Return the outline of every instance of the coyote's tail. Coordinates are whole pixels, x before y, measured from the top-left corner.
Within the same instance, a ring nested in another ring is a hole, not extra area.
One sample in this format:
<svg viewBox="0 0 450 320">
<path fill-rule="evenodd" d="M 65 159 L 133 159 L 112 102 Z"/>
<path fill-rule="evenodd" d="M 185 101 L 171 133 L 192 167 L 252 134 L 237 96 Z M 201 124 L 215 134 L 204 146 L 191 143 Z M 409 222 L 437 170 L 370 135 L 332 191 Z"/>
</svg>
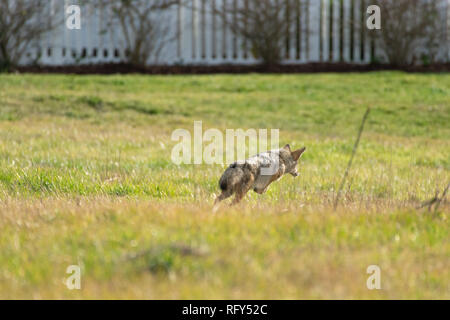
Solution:
<svg viewBox="0 0 450 320">
<path fill-rule="evenodd" d="M 232 164 L 229 168 L 226 169 L 219 182 L 219 186 L 222 191 L 225 192 L 233 192 L 233 189 L 234 191 L 236 185 L 241 181 L 244 175 L 244 174 L 241 168 L 239 168 L 236 164 Z"/>
<path fill-rule="evenodd" d="M 222 191 L 226 191 L 227 189 L 228 183 L 226 179 L 221 179 L 219 183 L 220 188 Z"/>
</svg>

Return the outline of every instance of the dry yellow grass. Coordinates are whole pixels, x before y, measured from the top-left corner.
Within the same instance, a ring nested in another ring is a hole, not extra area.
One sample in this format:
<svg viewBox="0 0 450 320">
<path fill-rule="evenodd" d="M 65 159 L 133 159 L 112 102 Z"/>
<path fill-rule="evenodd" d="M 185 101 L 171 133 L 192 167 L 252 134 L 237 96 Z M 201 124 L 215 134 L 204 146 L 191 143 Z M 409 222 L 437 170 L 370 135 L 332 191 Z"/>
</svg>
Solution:
<svg viewBox="0 0 450 320">
<path fill-rule="evenodd" d="M 206 299 L 220 298 L 237 299 L 269 299 L 325 298 L 329 299 L 378 298 L 398 299 L 427 298 L 435 299 L 449 298 L 448 284 L 449 270 L 448 213 L 435 214 L 411 210 L 362 210 L 347 208 L 332 212 L 331 208 L 301 207 L 293 200 L 275 206 L 263 203 L 224 209 L 213 215 L 209 205 L 173 204 L 151 201 L 108 198 L 26 200 L 10 199 L 1 204 L 1 236 L 2 256 L 0 260 L 2 281 L 0 298 L 69 298 Z M 66 267 L 73 264 L 80 264 L 82 268 L 82 290 L 69 291 L 64 284 Z M 382 290 L 369 291 L 366 286 L 366 267 L 374 264 L 380 266 L 382 271 Z"/>
</svg>

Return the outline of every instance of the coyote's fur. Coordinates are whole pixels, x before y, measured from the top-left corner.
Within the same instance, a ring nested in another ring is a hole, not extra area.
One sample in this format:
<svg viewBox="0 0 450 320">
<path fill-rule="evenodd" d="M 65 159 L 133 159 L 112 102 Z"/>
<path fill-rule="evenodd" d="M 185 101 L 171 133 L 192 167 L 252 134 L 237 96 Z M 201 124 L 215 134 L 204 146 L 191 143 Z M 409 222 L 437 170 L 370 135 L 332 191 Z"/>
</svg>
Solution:
<svg viewBox="0 0 450 320">
<path fill-rule="evenodd" d="M 222 192 L 216 199 L 215 206 L 220 202 L 236 193 L 232 204 L 239 203 L 250 189 L 253 189 L 256 193 L 261 194 L 265 193 L 271 183 L 280 179 L 285 174 L 290 174 L 295 177 L 298 177 L 297 165 L 299 159 L 306 149 L 304 148 L 292 151 L 289 145 L 279 149 L 265 152 L 252 157 L 244 161 L 239 161 L 232 164 L 226 169 L 219 182 L 219 186 Z"/>
</svg>

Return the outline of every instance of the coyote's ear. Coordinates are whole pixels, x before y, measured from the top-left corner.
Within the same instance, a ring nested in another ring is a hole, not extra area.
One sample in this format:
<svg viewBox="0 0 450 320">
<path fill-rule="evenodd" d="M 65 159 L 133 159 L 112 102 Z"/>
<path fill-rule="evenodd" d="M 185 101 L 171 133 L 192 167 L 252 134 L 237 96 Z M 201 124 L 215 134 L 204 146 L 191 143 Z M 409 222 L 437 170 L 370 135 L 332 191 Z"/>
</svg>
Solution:
<svg viewBox="0 0 450 320">
<path fill-rule="evenodd" d="M 289 151 L 291 151 L 290 145 L 288 144 L 287 144 L 282 148 Z"/>
<path fill-rule="evenodd" d="M 292 156 L 295 162 L 296 161 L 302 156 L 302 154 L 305 152 L 306 148 L 305 146 L 304 148 L 300 149 L 297 150 L 292 152 Z"/>
</svg>

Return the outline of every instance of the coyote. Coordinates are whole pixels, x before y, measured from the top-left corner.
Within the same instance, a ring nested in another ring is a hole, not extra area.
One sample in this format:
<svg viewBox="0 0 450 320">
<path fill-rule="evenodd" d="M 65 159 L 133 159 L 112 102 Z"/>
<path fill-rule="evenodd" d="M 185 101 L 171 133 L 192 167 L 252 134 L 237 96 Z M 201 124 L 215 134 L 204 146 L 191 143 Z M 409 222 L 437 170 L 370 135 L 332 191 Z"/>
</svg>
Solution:
<svg viewBox="0 0 450 320">
<path fill-rule="evenodd" d="M 236 194 L 234 199 L 232 205 L 239 203 L 250 189 L 253 189 L 256 193 L 261 194 L 265 193 L 271 183 L 280 179 L 285 174 L 290 174 L 295 177 L 299 175 L 296 167 L 299 159 L 307 148 L 291 151 L 290 145 L 288 144 L 280 149 L 265 152 L 252 157 L 244 161 L 239 161 L 232 164 L 226 169 L 219 182 L 219 185 L 222 192 L 215 200 L 215 208 L 222 201 Z"/>
</svg>

